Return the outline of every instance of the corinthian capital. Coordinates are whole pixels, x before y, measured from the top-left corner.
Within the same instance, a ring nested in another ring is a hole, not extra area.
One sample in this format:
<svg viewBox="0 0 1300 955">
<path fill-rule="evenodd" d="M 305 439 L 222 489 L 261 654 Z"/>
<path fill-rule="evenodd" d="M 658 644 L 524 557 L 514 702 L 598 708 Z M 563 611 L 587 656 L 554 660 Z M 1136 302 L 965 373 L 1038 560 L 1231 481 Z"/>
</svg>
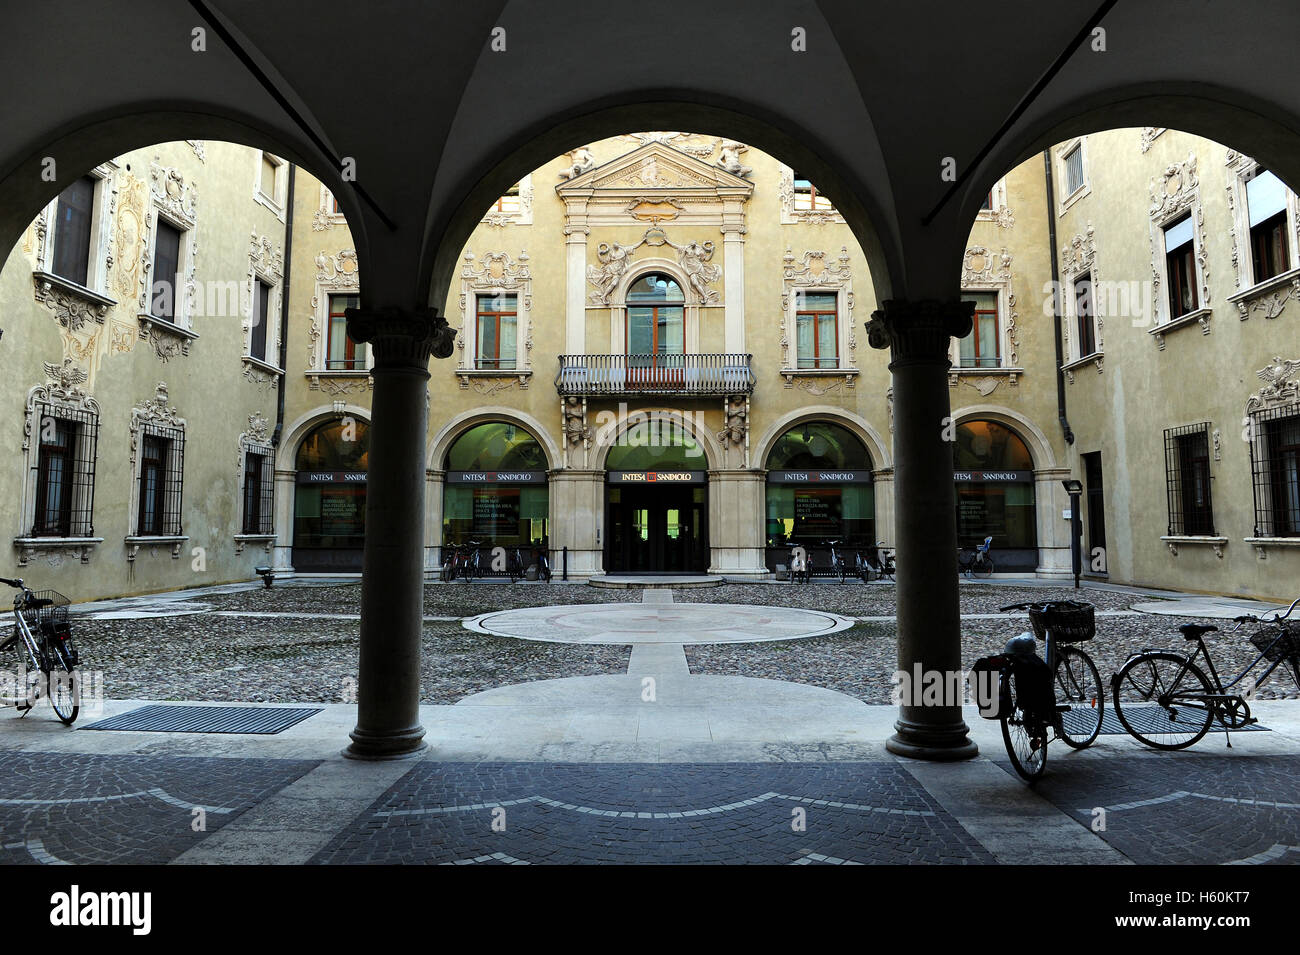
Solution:
<svg viewBox="0 0 1300 955">
<path fill-rule="evenodd" d="M 377 309 L 349 308 L 345 312 L 349 337 L 358 342 L 370 343 L 374 351 L 376 368 L 416 367 L 426 369 L 431 356 L 444 359 L 451 356 L 454 350 L 454 333 L 445 320 L 432 308 L 409 310 L 391 307 Z"/>
<path fill-rule="evenodd" d="M 917 301 L 893 299 L 883 302 L 884 308 L 875 312 L 865 325 L 870 346 L 877 349 L 891 349 L 891 366 L 911 364 L 947 364 L 951 337 L 963 337 L 971 331 L 975 303 L 956 300 L 944 301 L 927 299 Z"/>
</svg>

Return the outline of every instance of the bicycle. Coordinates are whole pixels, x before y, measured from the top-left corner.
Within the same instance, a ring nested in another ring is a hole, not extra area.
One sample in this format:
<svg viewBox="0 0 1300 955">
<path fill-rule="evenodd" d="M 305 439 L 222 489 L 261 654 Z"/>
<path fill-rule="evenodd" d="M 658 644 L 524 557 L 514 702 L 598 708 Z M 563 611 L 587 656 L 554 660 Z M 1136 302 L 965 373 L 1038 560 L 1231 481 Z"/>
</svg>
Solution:
<svg viewBox="0 0 1300 955">
<path fill-rule="evenodd" d="M 866 560 L 860 550 L 855 553 L 855 574 L 865 583 L 870 582 L 873 572 L 879 577 L 879 572 L 875 570 L 867 559 Z"/>
<path fill-rule="evenodd" d="M 958 563 L 959 573 L 964 572 L 970 577 L 987 578 L 994 572 L 994 563 L 989 553 L 991 546 L 992 536 L 985 538 L 983 543 L 972 550 L 958 549 Z"/>
<path fill-rule="evenodd" d="M 534 542 L 536 557 L 538 581 L 550 582 L 552 578 L 552 572 L 546 552 L 546 549 L 541 540 Z"/>
<path fill-rule="evenodd" d="M 23 695 L 4 699 L 6 704 L 15 706 L 26 715 L 42 695 L 48 698 L 57 717 L 66 725 L 74 723 L 79 711 L 79 683 L 76 673 L 78 655 L 72 641 L 67 609 L 71 601 L 53 590 L 31 591 L 21 579 L 0 578 L 0 582 L 18 590 L 13 602 L 15 622 L 13 635 L 0 646 L 0 650 L 7 650 L 21 642 L 15 678 L 22 686 Z"/>
<path fill-rule="evenodd" d="M 1284 613 L 1265 618 L 1244 614 L 1233 619 L 1238 626 L 1227 632 L 1234 633 L 1249 622 L 1259 627 L 1249 640 L 1260 653 L 1231 682 L 1223 684 L 1204 641 L 1205 634 L 1219 630 L 1217 626 L 1188 623 L 1177 628 L 1187 642 L 1196 642 L 1196 650 L 1189 656 L 1176 650 L 1148 648 L 1131 655 L 1110 682 L 1117 716 L 1127 732 L 1141 743 L 1161 751 L 1188 748 L 1206 735 L 1215 721 L 1223 728 L 1230 748 L 1230 731 L 1259 722 L 1250 715 L 1249 702 L 1277 667 L 1288 663 L 1292 677 L 1300 687 L 1300 620 L 1284 623 L 1300 603 L 1298 597 Z M 1247 678 L 1264 659 L 1270 663 L 1244 694 L 1228 692 Z M 1195 663 L 1202 655 L 1210 672 L 1210 679 Z"/>
<path fill-rule="evenodd" d="M 518 547 L 514 547 L 507 555 L 507 573 L 512 584 L 524 578 L 526 570 L 521 553 Z"/>
<path fill-rule="evenodd" d="M 847 563 L 844 557 L 837 551 L 836 546 L 841 541 L 835 540 L 826 542 L 830 552 L 830 558 L 831 571 L 833 576 L 838 573 L 840 584 L 845 582 L 848 574 Z"/>
<path fill-rule="evenodd" d="M 1035 636 L 1025 633 L 1008 641 L 1002 654 L 976 661 L 971 673 L 996 671 L 999 675 L 999 703 L 991 717 L 1000 719 L 1004 743 L 1014 769 L 1026 782 L 1035 782 L 1045 770 L 1048 743 L 1055 737 L 1075 749 L 1085 749 L 1099 737 L 1104 710 L 1104 693 L 1099 673 L 1091 657 L 1073 643 L 1089 640 L 1095 635 L 1094 606 L 1069 600 L 1008 605 L 1000 611 L 1027 610 Z M 1037 656 L 1035 638 L 1045 641 L 1046 659 Z M 981 715 L 985 715 L 988 703 L 981 703 Z"/>
<path fill-rule="evenodd" d="M 888 578 L 892 583 L 896 571 L 895 562 L 895 555 L 893 551 L 885 551 L 884 542 L 880 541 L 876 544 L 875 553 L 877 574 L 879 579 Z"/>
</svg>

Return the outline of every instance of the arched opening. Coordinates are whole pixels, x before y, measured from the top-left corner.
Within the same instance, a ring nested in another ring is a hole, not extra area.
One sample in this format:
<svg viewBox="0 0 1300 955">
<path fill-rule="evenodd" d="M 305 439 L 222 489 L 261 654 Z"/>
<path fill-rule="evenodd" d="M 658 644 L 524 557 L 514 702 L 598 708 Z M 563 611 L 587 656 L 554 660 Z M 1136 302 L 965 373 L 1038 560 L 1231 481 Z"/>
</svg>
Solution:
<svg viewBox="0 0 1300 955">
<path fill-rule="evenodd" d="M 475 544 L 485 551 L 485 559 L 493 548 L 546 548 L 549 537 L 549 493 L 547 473 L 548 463 L 544 447 L 530 432 L 509 420 L 484 422 L 467 428 L 449 445 L 445 458 L 445 482 L 441 533 L 444 547 Z M 505 573 L 504 569 L 492 572 L 490 559 L 482 560 L 485 573 Z"/>
<path fill-rule="evenodd" d="M 708 470 L 704 448 L 677 420 L 651 414 L 622 431 L 606 456 L 606 513 L 607 541 L 604 564 L 610 573 L 702 573 L 709 566 L 708 517 Z"/>
<path fill-rule="evenodd" d="M 628 381 L 631 386 L 665 384 L 683 379 L 682 357 L 685 351 L 685 296 L 680 285 L 670 276 L 657 272 L 649 272 L 638 278 L 626 294 L 626 352 L 628 367 Z"/>
<path fill-rule="evenodd" d="M 765 497 L 767 566 L 774 571 L 778 564 L 788 565 L 790 547 L 801 546 L 812 558 L 812 572 L 829 566 L 825 559 L 828 541 L 837 541 L 836 548 L 843 553 L 872 547 L 876 544 L 875 505 L 871 455 L 861 439 L 841 424 L 824 420 L 807 420 L 787 430 L 775 441 L 766 459 L 767 481 Z"/>
<path fill-rule="evenodd" d="M 361 569 L 365 532 L 366 482 L 369 452 L 368 423 L 348 417 L 318 424 L 302 438 L 295 453 L 295 480 L 292 560 L 295 570 L 302 573 L 357 572 Z"/>
<path fill-rule="evenodd" d="M 1038 565 L 1034 462 L 1026 444 L 1011 428 L 997 421 L 971 420 L 956 426 L 953 448 L 954 479 L 957 491 L 956 514 L 959 547 L 972 547 L 983 543 L 984 539 L 991 536 L 999 570 L 1033 571 Z"/>
</svg>

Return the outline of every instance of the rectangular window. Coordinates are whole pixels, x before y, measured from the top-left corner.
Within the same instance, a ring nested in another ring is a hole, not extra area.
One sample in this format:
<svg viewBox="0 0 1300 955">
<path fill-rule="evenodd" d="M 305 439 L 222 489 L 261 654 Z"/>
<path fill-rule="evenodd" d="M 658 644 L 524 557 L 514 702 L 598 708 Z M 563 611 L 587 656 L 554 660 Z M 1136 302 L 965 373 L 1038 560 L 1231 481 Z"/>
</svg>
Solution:
<svg viewBox="0 0 1300 955">
<path fill-rule="evenodd" d="M 88 285 L 89 265 L 94 199 L 97 180 L 91 176 L 83 176 L 70 185 L 58 198 L 55 217 L 52 270 L 54 274 L 82 286 Z"/>
<path fill-rule="evenodd" d="M 1256 516 L 1255 537 L 1300 537 L 1300 404 L 1291 404 L 1258 412 L 1250 417 L 1249 427 L 1250 445 Z"/>
<path fill-rule="evenodd" d="M 1209 422 L 1167 430 L 1164 433 L 1165 445 L 1168 513 L 1168 534 L 1173 535 L 1214 536 L 1209 449 Z"/>
<path fill-rule="evenodd" d="M 1066 189 L 1066 196 L 1071 195 L 1084 185 L 1084 179 L 1082 145 L 1076 145 L 1064 158 Z"/>
<path fill-rule="evenodd" d="M 1289 250 L 1287 234 L 1287 191 L 1285 185 L 1270 171 L 1259 169 L 1246 184 L 1253 277 L 1256 283 L 1263 282 L 1280 274 L 1289 268 Z"/>
<path fill-rule="evenodd" d="M 796 327 L 797 367 L 803 369 L 830 369 L 839 367 L 837 299 L 837 293 L 809 293 L 796 294 Z"/>
<path fill-rule="evenodd" d="M 1000 340 L 1000 327 L 998 311 L 998 294 L 994 292 L 963 292 L 963 300 L 975 303 L 972 332 L 959 340 L 959 365 L 964 368 L 995 368 L 1001 366 Z"/>
<path fill-rule="evenodd" d="M 498 200 L 494 207 L 495 211 L 511 214 L 517 213 L 521 210 L 520 190 L 520 186 L 517 182 L 501 197 Z"/>
<path fill-rule="evenodd" d="M 1175 319 L 1196 310 L 1199 306 L 1195 268 L 1192 218 L 1189 214 L 1177 222 L 1164 228 L 1168 290 L 1169 318 Z"/>
<path fill-rule="evenodd" d="M 274 201 L 278 201 L 276 188 L 277 182 L 278 164 L 267 154 L 263 152 L 261 161 L 260 180 L 260 188 L 263 195 Z"/>
<path fill-rule="evenodd" d="M 366 344 L 354 342 L 347 334 L 345 310 L 359 307 L 359 295 L 329 295 L 328 332 L 326 370 L 364 370 L 366 366 Z"/>
<path fill-rule="evenodd" d="M 259 361 L 266 361 L 268 324 L 272 317 L 269 313 L 272 286 L 258 278 L 255 282 L 254 308 L 250 333 L 249 355 Z"/>
<path fill-rule="evenodd" d="M 794 173 L 794 210 L 799 211 L 833 211 L 833 206 L 829 200 L 818 191 L 811 181 Z"/>
<path fill-rule="evenodd" d="M 152 293 L 150 314 L 170 322 L 175 322 L 176 306 L 175 297 L 177 293 L 182 232 L 167 221 L 159 218 L 156 231 L 152 275 Z"/>
<path fill-rule="evenodd" d="M 92 411 L 37 403 L 33 425 L 39 439 L 32 465 L 34 470 L 35 507 L 31 528 L 32 537 L 91 537 L 98 423 L 98 415 Z"/>
<path fill-rule="evenodd" d="M 992 211 L 993 207 L 993 194 L 990 190 L 986 195 L 986 196 L 980 208 L 980 211 Z"/>
<path fill-rule="evenodd" d="M 1078 351 L 1077 358 L 1083 358 L 1096 353 L 1096 344 L 1094 314 L 1094 302 L 1091 275 L 1075 280 L 1074 285 L 1075 309 Z"/>
<path fill-rule="evenodd" d="M 475 368 L 488 370 L 505 369 L 514 369 L 516 364 L 517 298 L 514 294 L 476 295 L 477 340 Z"/>
<path fill-rule="evenodd" d="M 1088 544 L 1091 570 L 1096 573 L 1106 573 L 1105 553 L 1106 543 L 1104 508 L 1104 494 L 1101 452 L 1094 452 L 1081 455 L 1084 467 L 1087 513 Z M 1096 563 L 1099 556 L 1102 563 Z"/>
<path fill-rule="evenodd" d="M 244 534 L 269 534 L 273 532 L 273 461 L 271 448 L 258 447 L 245 451 L 244 468 L 243 519 L 242 526 Z"/>
<path fill-rule="evenodd" d="M 151 426 L 140 435 L 140 451 L 141 457 L 138 492 L 137 536 L 179 536 L 181 532 L 181 511 L 184 447 L 184 432 L 179 429 Z"/>
</svg>

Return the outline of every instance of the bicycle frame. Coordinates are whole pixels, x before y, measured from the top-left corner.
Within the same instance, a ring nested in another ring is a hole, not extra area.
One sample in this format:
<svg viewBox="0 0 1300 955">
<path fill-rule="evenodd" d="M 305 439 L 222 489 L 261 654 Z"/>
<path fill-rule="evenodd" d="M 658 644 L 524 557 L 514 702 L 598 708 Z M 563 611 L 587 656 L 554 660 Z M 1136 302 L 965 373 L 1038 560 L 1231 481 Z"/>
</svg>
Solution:
<svg viewBox="0 0 1300 955">
<path fill-rule="evenodd" d="M 43 673 L 42 660 L 44 654 L 37 643 L 36 638 L 23 616 L 16 599 L 14 612 L 15 616 L 15 639 L 20 639 L 26 652 L 27 663 L 30 667 L 30 672 Z M 27 695 L 10 697 L 0 697 L 0 705 L 29 707 L 36 701 Z M 15 674 L 15 679 L 19 678 L 20 674 Z M 19 686 L 15 685 L 15 691 Z"/>
<path fill-rule="evenodd" d="M 1199 656 L 1203 657 L 1216 692 L 1209 694 L 1197 691 L 1179 692 L 1175 690 L 1169 694 L 1169 699 L 1183 702 L 1204 701 L 1210 704 L 1217 710 L 1219 706 L 1246 699 L 1239 693 L 1227 692 L 1243 681 L 1258 665 L 1277 642 L 1285 638 L 1285 634 L 1280 636 L 1254 658 L 1231 682 L 1224 684 L 1215 667 L 1203 637 L 1196 637 L 1197 649 L 1190 655 L 1182 654 L 1184 661 L 1174 681 L 1175 686 L 1183 679 L 1190 666 L 1194 666 Z M 1257 679 L 1249 692 L 1252 694 L 1263 686 L 1272 673 L 1285 661 L 1280 659 L 1271 663 Z M 1162 652 L 1159 648 L 1145 648 L 1141 653 Z M 1131 659 L 1142 654 L 1131 654 Z"/>
</svg>

